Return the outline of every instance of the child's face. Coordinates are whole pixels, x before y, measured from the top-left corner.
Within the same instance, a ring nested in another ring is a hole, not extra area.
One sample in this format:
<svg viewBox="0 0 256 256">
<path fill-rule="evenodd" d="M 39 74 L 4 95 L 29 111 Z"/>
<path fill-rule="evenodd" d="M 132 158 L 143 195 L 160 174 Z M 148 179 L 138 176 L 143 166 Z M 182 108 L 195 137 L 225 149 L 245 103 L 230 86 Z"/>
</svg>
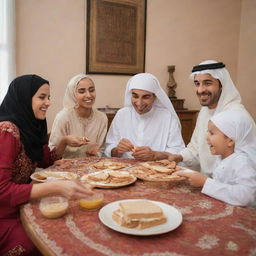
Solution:
<svg viewBox="0 0 256 256">
<path fill-rule="evenodd" d="M 234 144 L 233 140 L 228 137 L 224 134 L 215 126 L 213 122 L 209 121 L 208 126 L 208 131 L 207 142 L 210 147 L 210 150 L 213 155 L 220 155 L 222 159 L 223 159 L 230 155 L 234 152 Z"/>
</svg>

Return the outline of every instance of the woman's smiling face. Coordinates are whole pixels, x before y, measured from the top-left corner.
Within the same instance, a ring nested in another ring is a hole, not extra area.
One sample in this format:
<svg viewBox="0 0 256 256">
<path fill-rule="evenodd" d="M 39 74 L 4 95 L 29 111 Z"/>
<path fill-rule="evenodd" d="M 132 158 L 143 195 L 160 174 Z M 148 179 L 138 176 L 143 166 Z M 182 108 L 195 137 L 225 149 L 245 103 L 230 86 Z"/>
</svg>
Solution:
<svg viewBox="0 0 256 256">
<path fill-rule="evenodd" d="M 93 105 L 95 101 L 96 95 L 95 85 L 94 84 L 92 80 L 87 78 L 85 78 L 81 80 L 80 81 L 76 87 L 75 92 L 75 96 L 79 107 L 88 108 L 92 108 Z"/>
<path fill-rule="evenodd" d="M 32 98 L 32 107 L 35 117 L 40 120 L 44 120 L 46 117 L 46 113 L 50 104 L 50 89 L 49 84 L 43 84 L 37 91 Z"/>
</svg>

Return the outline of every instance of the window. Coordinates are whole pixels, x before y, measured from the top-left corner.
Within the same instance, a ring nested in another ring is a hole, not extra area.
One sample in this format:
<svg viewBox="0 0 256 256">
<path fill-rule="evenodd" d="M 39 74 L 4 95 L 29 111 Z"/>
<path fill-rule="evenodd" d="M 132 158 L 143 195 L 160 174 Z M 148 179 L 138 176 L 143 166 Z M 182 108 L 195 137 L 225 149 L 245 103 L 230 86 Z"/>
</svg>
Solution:
<svg viewBox="0 0 256 256">
<path fill-rule="evenodd" d="M 0 101 L 1 103 L 7 91 L 10 82 L 14 79 L 16 67 L 15 62 L 15 0 L 1 0 L 0 3 Z"/>
</svg>

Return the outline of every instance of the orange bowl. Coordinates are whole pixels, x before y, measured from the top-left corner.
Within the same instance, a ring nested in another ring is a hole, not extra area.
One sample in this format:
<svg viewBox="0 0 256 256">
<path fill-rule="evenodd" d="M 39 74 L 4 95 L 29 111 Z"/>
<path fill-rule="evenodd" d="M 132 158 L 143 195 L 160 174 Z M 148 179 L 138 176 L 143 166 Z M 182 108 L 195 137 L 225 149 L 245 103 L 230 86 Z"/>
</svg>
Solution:
<svg viewBox="0 0 256 256">
<path fill-rule="evenodd" d="M 79 206 L 84 209 L 89 210 L 94 210 L 98 209 L 103 205 L 104 197 L 103 193 L 96 193 L 92 195 L 88 195 L 87 197 L 79 199 L 78 202 Z"/>
</svg>

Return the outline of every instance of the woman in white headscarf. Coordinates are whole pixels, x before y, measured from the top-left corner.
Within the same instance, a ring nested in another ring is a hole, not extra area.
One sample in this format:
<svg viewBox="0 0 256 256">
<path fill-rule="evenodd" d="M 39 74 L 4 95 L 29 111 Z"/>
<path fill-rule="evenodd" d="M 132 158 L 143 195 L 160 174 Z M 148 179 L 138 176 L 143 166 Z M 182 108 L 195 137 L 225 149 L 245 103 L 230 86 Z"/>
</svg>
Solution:
<svg viewBox="0 0 256 256">
<path fill-rule="evenodd" d="M 78 74 L 71 79 L 68 84 L 66 90 L 63 101 L 63 109 L 57 114 L 53 124 L 49 141 L 50 147 L 54 147 L 63 136 L 72 135 L 79 136 L 82 140 L 86 140 L 87 144 L 81 147 L 67 147 L 62 158 L 75 158 L 96 155 L 101 156 L 103 149 L 104 140 L 106 135 L 108 119 L 105 114 L 93 108 L 96 96 L 95 86 L 91 78 L 84 74 Z"/>
<path fill-rule="evenodd" d="M 255 204 L 256 186 L 256 135 L 250 119 L 242 110 L 227 110 L 214 115 L 210 120 L 208 125 L 209 133 L 207 137 L 207 142 L 212 154 L 217 156 L 217 157 L 213 171 L 212 179 L 198 172 L 178 172 L 179 175 L 188 177 L 191 184 L 198 187 L 202 187 L 202 193 L 223 201 L 230 204 L 243 206 Z"/>
<path fill-rule="evenodd" d="M 112 123 L 106 139 L 106 145 L 105 154 L 108 156 L 114 156 L 130 158 L 135 158 L 141 160 L 154 160 L 167 158 L 168 152 L 177 153 L 184 148 L 184 143 L 182 139 L 179 119 L 168 97 L 161 87 L 157 78 L 151 74 L 147 73 L 141 73 L 134 76 L 128 81 L 125 94 L 125 106 L 118 111 Z"/>
</svg>

